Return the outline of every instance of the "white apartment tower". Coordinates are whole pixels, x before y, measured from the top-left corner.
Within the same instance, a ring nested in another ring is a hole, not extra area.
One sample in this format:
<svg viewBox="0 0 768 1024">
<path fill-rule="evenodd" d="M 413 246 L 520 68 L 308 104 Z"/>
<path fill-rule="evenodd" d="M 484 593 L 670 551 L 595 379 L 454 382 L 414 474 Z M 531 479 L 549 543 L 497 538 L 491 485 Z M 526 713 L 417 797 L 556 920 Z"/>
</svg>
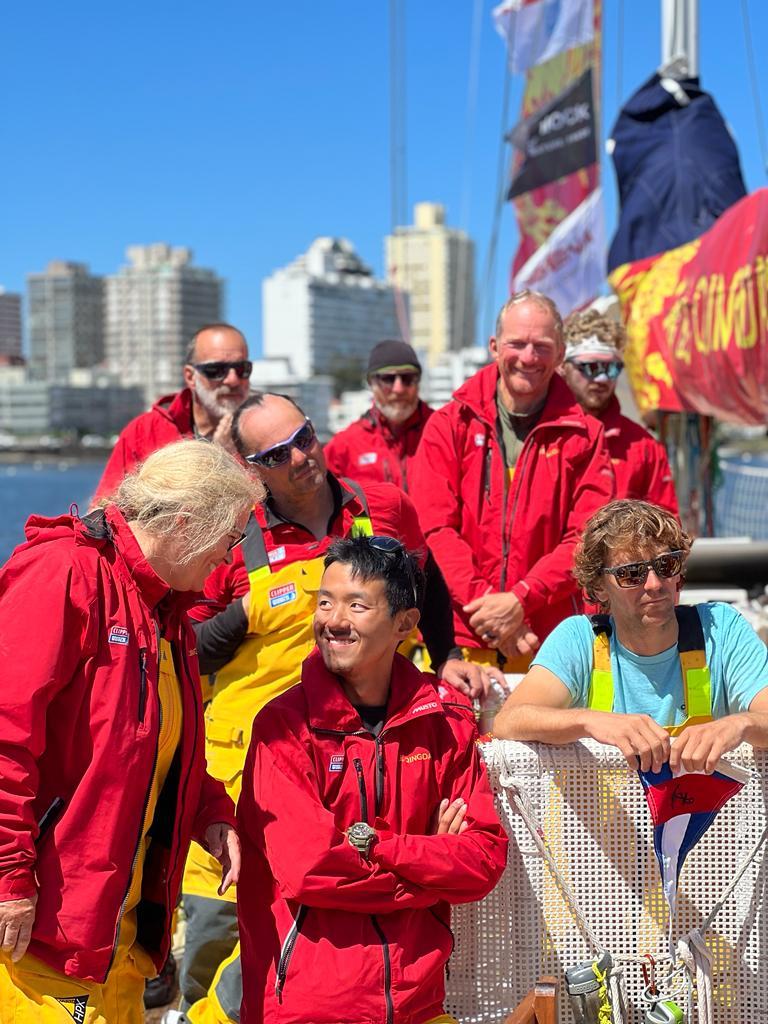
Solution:
<svg viewBox="0 0 768 1024">
<path fill-rule="evenodd" d="M 320 373 L 337 376 L 344 371 L 355 373 L 358 368 L 362 377 L 370 349 L 380 339 L 401 337 L 394 289 L 388 284 L 375 278 L 347 240 L 320 236 L 313 242 L 307 251 L 286 267 L 279 269 L 263 282 L 263 350 L 266 357 L 289 357 L 294 373 L 301 379 Z M 407 299 L 401 309 L 404 317 L 407 310 Z"/>
<path fill-rule="evenodd" d="M 414 225 L 398 227 L 385 239 L 385 256 L 388 278 L 393 287 L 410 294 L 410 342 L 415 349 L 426 353 L 430 363 L 434 363 L 440 354 L 472 346 L 475 340 L 474 321 L 474 243 L 463 231 L 445 226 L 444 206 L 434 203 L 422 202 L 414 206 Z"/>
<path fill-rule="evenodd" d="M 53 382 L 66 380 L 72 369 L 90 368 L 101 364 L 104 358 L 104 281 L 102 277 L 91 274 L 86 264 L 62 260 L 50 262 L 45 272 L 29 274 L 27 278 L 30 369 L 34 378 Z"/>
<path fill-rule="evenodd" d="M 143 387 L 147 403 L 178 389 L 182 381 L 182 369 L 188 345 L 193 334 L 206 323 L 219 322 L 222 317 L 224 281 L 212 270 L 192 266 L 192 250 L 185 247 L 172 247 L 164 242 L 130 247 L 125 252 L 130 263 L 106 279 L 106 353 L 109 370 L 118 374 L 123 384 Z"/>
</svg>

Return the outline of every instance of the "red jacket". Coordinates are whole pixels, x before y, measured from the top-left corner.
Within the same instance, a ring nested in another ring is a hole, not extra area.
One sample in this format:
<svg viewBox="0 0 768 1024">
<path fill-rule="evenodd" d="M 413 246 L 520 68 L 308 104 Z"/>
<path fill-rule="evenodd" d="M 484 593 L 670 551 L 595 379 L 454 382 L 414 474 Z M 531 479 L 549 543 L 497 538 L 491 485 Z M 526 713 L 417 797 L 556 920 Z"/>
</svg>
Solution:
<svg viewBox="0 0 768 1024">
<path fill-rule="evenodd" d="M 664 446 L 640 425 L 621 414 L 619 401 L 613 396 L 605 411 L 598 416 L 604 427 L 606 441 L 616 480 L 616 497 L 644 500 L 659 505 L 679 517 L 679 512 L 673 478 Z"/>
<path fill-rule="evenodd" d="M 336 476 L 346 476 L 365 484 L 372 482 L 392 482 L 410 494 L 413 486 L 411 466 L 426 423 L 434 411 L 427 404 L 420 400 L 413 414 L 403 425 L 402 431 L 398 435 L 394 434 L 388 422 L 378 409 L 372 407 L 365 415 L 331 438 L 324 450 L 328 467 Z"/>
<path fill-rule="evenodd" d="M 496 432 L 498 367 L 492 364 L 480 370 L 455 392 L 452 402 L 435 413 L 425 430 L 413 470 L 420 484 L 413 495 L 422 529 L 452 593 L 457 642 L 473 648 L 482 646 L 461 606 L 490 591 L 513 591 L 524 606 L 525 618 L 541 641 L 564 618 L 581 610 L 582 604 L 572 572 L 573 553 L 579 535 L 588 517 L 613 497 L 615 484 L 599 422 L 584 414 L 564 382 L 555 374 L 540 420 L 523 445 L 510 486 L 506 488 L 507 473 Z"/>
<path fill-rule="evenodd" d="M 119 511 L 110 506 L 83 519 L 31 517 L 26 527 L 28 541 L 17 549 L 0 573 L 0 652 L 7 667 L 0 693 L 0 900 L 39 895 L 29 951 L 53 968 L 79 978 L 103 982 L 111 965 L 152 779 L 159 736 L 158 641 L 160 630 L 173 647 L 183 706 L 183 727 L 176 763 L 159 797 L 137 913 L 138 940 L 160 969 L 169 951 L 171 923 L 190 837 L 200 838 L 213 821 L 234 821 L 234 809 L 222 786 L 205 773 L 201 700 L 194 636 L 183 603 L 151 569 Z M 55 801 L 63 801 L 62 811 L 38 841 L 38 822 Z"/>
<path fill-rule="evenodd" d="M 191 392 L 187 387 L 177 393 L 160 398 L 153 406 L 151 410 L 136 417 L 124 427 L 107 462 L 94 496 L 95 499 L 106 498 L 113 494 L 125 476 L 151 453 L 171 443 L 194 436 Z"/>
<path fill-rule="evenodd" d="M 442 1012 L 445 966 L 453 947 L 448 904 L 480 900 L 495 886 L 505 866 L 507 844 L 477 750 L 474 720 L 462 697 L 437 686 L 400 655 L 395 656 L 387 717 L 378 739 L 364 729 L 359 716 L 316 650 L 304 663 L 301 684 L 273 700 L 256 716 L 237 814 L 243 843 L 243 869 L 237 898 L 244 983 L 241 1024 L 337 1024 L 341 1021 L 371 1024 L 421 1024 Z M 461 835 L 434 835 L 440 800 L 465 798 L 468 827 Z M 369 821 L 379 832 L 367 862 L 348 842 L 344 830 L 357 821 Z"/>
</svg>

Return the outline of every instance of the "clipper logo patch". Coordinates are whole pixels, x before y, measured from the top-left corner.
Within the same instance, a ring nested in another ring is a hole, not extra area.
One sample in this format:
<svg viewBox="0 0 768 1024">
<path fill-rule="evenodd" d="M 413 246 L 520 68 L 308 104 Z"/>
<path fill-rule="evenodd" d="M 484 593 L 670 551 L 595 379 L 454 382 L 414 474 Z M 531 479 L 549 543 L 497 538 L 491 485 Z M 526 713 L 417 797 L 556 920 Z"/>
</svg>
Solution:
<svg viewBox="0 0 768 1024">
<path fill-rule="evenodd" d="M 344 754 L 339 755 L 332 755 L 330 759 L 329 768 L 329 772 L 339 772 L 343 770 L 344 764 Z"/>
<path fill-rule="evenodd" d="M 474 438 L 474 442 L 476 447 L 482 447 L 485 443 L 485 435 L 482 433 L 475 433 Z"/>
<path fill-rule="evenodd" d="M 270 564 L 273 564 L 284 559 L 286 554 L 285 546 L 280 546 L 275 548 L 268 553 L 268 560 Z"/>
<path fill-rule="evenodd" d="M 110 628 L 108 635 L 108 641 L 110 644 L 125 645 L 129 644 L 129 632 L 127 628 L 120 626 L 114 626 Z"/>
<path fill-rule="evenodd" d="M 378 453 L 374 452 L 368 452 L 360 455 L 358 459 L 358 465 L 362 466 L 367 465 L 375 464 L 377 461 Z"/>
<path fill-rule="evenodd" d="M 86 1012 L 88 1000 L 88 995 L 83 995 L 66 998 L 61 998 L 57 997 L 57 1000 L 70 1015 L 77 1024 L 84 1024 L 86 1017 Z"/>
<path fill-rule="evenodd" d="M 297 593 L 296 584 L 292 582 L 271 589 L 268 594 L 270 607 L 274 608 L 289 603 L 297 598 Z"/>
</svg>

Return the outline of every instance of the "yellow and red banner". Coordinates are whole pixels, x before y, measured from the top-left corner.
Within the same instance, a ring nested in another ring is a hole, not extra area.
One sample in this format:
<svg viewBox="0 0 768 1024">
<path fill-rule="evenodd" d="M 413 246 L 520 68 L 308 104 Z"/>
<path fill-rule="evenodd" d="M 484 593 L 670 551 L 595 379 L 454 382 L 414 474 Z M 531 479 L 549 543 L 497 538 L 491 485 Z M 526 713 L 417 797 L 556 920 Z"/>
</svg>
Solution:
<svg viewBox="0 0 768 1024">
<path fill-rule="evenodd" d="M 761 189 L 730 207 L 707 232 L 694 241 L 658 255 L 621 265 L 608 278 L 619 298 L 627 334 L 625 362 L 640 411 L 694 412 L 741 424 L 764 424 L 768 419 L 768 189 Z"/>
</svg>

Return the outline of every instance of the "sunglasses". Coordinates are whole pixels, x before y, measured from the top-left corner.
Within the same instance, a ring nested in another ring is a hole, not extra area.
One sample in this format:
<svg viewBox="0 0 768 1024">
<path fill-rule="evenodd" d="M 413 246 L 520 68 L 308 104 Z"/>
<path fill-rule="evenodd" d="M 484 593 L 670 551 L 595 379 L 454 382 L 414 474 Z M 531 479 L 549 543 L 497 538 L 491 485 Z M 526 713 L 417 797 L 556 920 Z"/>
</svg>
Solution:
<svg viewBox="0 0 768 1024">
<path fill-rule="evenodd" d="M 389 389 L 393 387 L 398 377 L 404 387 L 412 387 L 420 381 L 420 373 L 411 371 L 413 372 L 401 372 L 377 374 L 373 374 L 373 379 L 385 388 Z"/>
<path fill-rule="evenodd" d="M 646 581 L 651 568 L 659 578 L 669 579 L 681 573 L 683 567 L 684 551 L 678 550 L 662 554 L 652 559 L 630 563 L 614 567 L 603 568 L 602 572 L 612 575 L 620 588 L 633 588 L 643 585 Z"/>
<path fill-rule="evenodd" d="M 601 376 L 605 376 L 612 381 L 617 379 L 623 368 L 623 363 L 619 361 L 569 361 L 570 365 L 574 366 L 582 375 L 588 379 L 593 381 Z"/>
<path fill-rule="evenodd" d="M 316 439 L 316 434 L 312 422 L 308 419 L 289 438 L 260 452 L 245 456 L 245 461 L 250 464 L 260 466 L 267 469 L 273 469 L 286 464 L 290 461 L 292 448 L 296 447 L 303 452 L 309 451 Z"/>
<path fill-rule="evenodd" d="M 400 553 L 403 557 L 403 563 L 407 572 L 413 596 L 414 603 L 414 607 L 418 607 L 418 603 L 416 583 L 407 550 L 403 544 L 394 538 L 383 535 L 372 535 L 367 538 L 369 545 L 373 548 L 386 554 L 396 555 Z"/>
<path fill-rule="evenodd" d="M 211 381 L 223 381 L 227 376 L 231 370 L 234 370 L 239 379 L 246 379 L 250 377 L 253 365 L 251 361 L 247 360 L 241 360 L 237 361 L 215 361 L 196 364 L 192 364 L 194 369 Z"/>
<path fill-rule="evenodd" d="M 239 546 L 245 541 L 246 537 L 246 532 L 242 532 L 240 536 L 236 539 L 230 542 L 227 547 L 227 552 L 230 552 Z"/>
</svg>

